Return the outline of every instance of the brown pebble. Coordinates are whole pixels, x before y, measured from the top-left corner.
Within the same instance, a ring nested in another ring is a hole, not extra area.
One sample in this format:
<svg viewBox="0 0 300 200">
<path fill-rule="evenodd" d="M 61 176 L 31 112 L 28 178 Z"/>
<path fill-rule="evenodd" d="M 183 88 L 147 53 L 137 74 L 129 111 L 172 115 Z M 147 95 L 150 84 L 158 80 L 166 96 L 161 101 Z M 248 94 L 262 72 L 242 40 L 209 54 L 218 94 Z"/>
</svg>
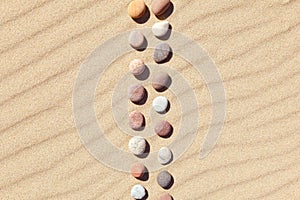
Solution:
<svg viewBox="0 0 300 200">
<path fill-rule="evenodd" d="M 132 165 L 131 170 L 131 175 L 136 178 L 141 178 L 144 174 L 146 171 L 146 167 L 141 163 L 136 163 Z"/>
<path fill-rule="evenodd" d="M 165 72 L 161 72 L 157 74 L 153 77 L 152 84 L 153 88 L 156 90 L 161 92 L 165 90 L 170 86 L 171 82 L 171 77 Z"/>
<path fill-rule="evenodd" d="M 133 0 L 128 6 L 128 13 L 131 18 L 136 19 L 141 18 L 145 13 L 147 9 L 146 5 L 144 1 L 145 0 Z"/>
<path fill-rule="evenodd" d="M 158 199 L 159 200 L 173 200 L 172 196 L 171 195 L 167 193 L 163 193 Z"/>
<path fill-rule="evenodd" d="M 170 134 L 172 130 L 172 128 L 171 124 L 167 121 L 161 121 L 157 123 L 155 127 L 155 133 L 161 137 L 168 137 Z"/>
<path fill-rule="evenodd" d="M 129 114 L 129 125 L 132 129 L 136 130 L 141 129 L 144 125 L 144 117 L 142 113 L 138 111 L 134 111 Z"/>
<path fill-rule="evenodd" d="M 165 12 L 166 12 L 169 7 L 171 3 L 170 4 L 170 0 L 153 0 L 152 4 L 151 5 L 151 9 L 153 13 L 157 16 L 159 16 L 163 14 Z"/>
<path fill-rule="evenodd" d="M 138 103 L 142 101 L 145 96 L 145 89 L 142 85 L 138 84 L 133 84 L 135 85 L 131 85 L 128 89 L 128 96 L 130 100 L 134 103 Z"/>
</svg>

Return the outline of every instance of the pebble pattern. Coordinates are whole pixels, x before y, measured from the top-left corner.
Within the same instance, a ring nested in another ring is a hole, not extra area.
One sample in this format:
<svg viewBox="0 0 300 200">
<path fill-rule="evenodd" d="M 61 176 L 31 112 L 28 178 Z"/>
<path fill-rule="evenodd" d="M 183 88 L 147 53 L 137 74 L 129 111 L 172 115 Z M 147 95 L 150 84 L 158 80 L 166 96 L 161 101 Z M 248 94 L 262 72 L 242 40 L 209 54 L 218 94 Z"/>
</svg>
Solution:
<svg viewBox="0 0 300 200">
<path fill-rule="evenodd" d="M 158 155 L 158 159 L 159 163 L 161 163 L 163 165 L 169 164 L 172 160 L 173 156 L 171 151 L 170 149 L 166 147 L 163 147 L 159 150 Z"/>
<path fill-rule="evenodd" d="M 132 31 L 129 36 L 128 41 L 131 47 L 137 50 L 141 50 L 145 48 L 145 44 L 146 40 L 144 35 L 139 31 Z"/>
<path fill-rule="evenodd" d="M 142 185 L 138 184 L 136 185 L 134 185 L 131 190 L 131 197 L 135 199 L 139 200 L 144 198 L 146 194 L 146 190 L 145 189 Z"/>
<path fill-rule="evenodd" d="M 169 103 L 166 97 L 162 96 L 160 96 L 156 97 L 153 101 L 152 106 L 155 111 L 159 113 L 163 113 L 167 110 Z"/>
<path fill-rule="evenodd" d="M 130 113 L 129 118 L 129 125 L 133 130 L 137 130 L 141 129 L 144 125 L 144 117 L 142 113 L 138 111 L 132 111 L 134 112 Z"/>
<path fill-rule="evenodd" d="M 154 15 L 159 16 L 161 15 L 169 8 L 170 4 L 170 0 L 153 0 L 152 4 L 151 5 L 151 9 Z"/>
<path fill-rule="evenodd" d="M 143 154 L 145 152 L 146 148 L 146 141 L 143 137 L 139 136 L 134 136 L 136 137 L 131 138 L 128 144 L 128 147 L 131 152 L 135 155 L 139 156 Z"/>
<path fill-rule="evenodd" d="M 152 31 L 155 36 L 159 38 L 163 37 L 164 36 L 168 33 L 170 26 L 169 22 L 167 21 L 163 21 L 155 23 L 152 27 Z"/>
<path fill-rule="evenodd" d="M 167 74 L 169 73 L 163 72 L 161 72 L 157 74 L 153 77 L 152 84 L 153 88 L 158 91 L 161 92 L 165 90 L 170 86 L 171 82 L 171 77 Z"/>
<path fill-rule="evenodd" d="M 169 44 L 165 43 L 162 43 L 157 45 L 154 51 L 153 58 L 156 63 L 161 63 L 165 62 L 170 58 L 172 51 L 171 46 L 170 48 Z"/>
<path fill-rule="evenodd" d="M 138 84 L 133 84 L 135 85 L 131 85 L 128 89 L 128 95 L 130 100 L 134 103 L 138 103 L 142 101 L 144 99 L 146 91 L 144 87 L 142 85 Z"/>
<path fill-rule="evenodd" d="M 131 61 L 129 65 L 130 72 L 135 76 L 141 75 L 144 72 L 146 68 L 144 61 L 140 59 L 135 59 Z"/>
<path fill-rule="evenodd" d="M 147 8 L 145 3 L 144 0 L 133 0 L 128 6 L 128 13 L 131 18 L 136 19 L 141 18 L 145 13 Z"/>
<path fill-rule="evenodd" d="M 163 188 L 165 189 L 169 189 L 167 188 L 170 187 L 172 183 L 172 179 L 173 179 L 171 174 L 170 173 L 166 171 L 163 171 L 159 173 L 157 179 L 158 184 Z"/>
</svg>

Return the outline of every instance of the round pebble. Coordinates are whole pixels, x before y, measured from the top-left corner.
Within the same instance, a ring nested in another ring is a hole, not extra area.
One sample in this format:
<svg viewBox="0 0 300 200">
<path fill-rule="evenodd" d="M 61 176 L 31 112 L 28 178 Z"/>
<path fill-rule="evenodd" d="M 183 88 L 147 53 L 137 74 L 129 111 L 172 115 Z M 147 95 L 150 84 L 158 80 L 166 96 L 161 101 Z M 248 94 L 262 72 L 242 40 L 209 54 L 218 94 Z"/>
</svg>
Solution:
<svg viewBox="0 0 300 200">
<path fill-rule="evenodd" d="M 165 171 L 163 171 L 159 173 L 157 177 L 157 181 L 160 186 L 165 189 L 166 189 L 171 186 L 172 182 L 172 176 L 169 172 Z"/>
<path fill-rule="evenodd" d="M 155 36 L 158 37 L 162 37 L 166 35 L 168 33 L 170 25 L 168 21 L 163 21 L 155 23 L 152 27 L 152 31 Z"/>
<path fill-rule="evenodd" d="M 129 65 L 130 72 L 134 75 L 136 76 L 140 75 L 145 71 L 146 67 L 143 60 L 139 59 L 135 59 L 131 61 Z"/>
<path fill-rule="evenodd" d="M 135 85 L 131 85 L 128 89 L 128 95 L 130 100 L 134 103 L 138 103 L 142 101 L 145 96 L 145 89 L 142 85 L 138 84 L 133 84 Z"/>
<path fill-rule="evenodd" d="M 135 137 L 131 138 L 128 144 L 128 147 L 130 151 L 134 154 L 139 156 L 141 155 L 145 152 L 146 146 L 146 141 L 143 137 L 139 136 L 133 136 Z"/>
<path fill-rule="evenodd" d="M 133 0 L 128 6 L 128 13 L 131 18 L 136 19 L 141 18 L 144 14 L 145 13 L 147 8 L 145 3 L 144 0 Z"/>
<path fill-rule="evenodd" d="M 134 185 L 131 190 L 131 197 L 138 200 L 141 199 L 143 199 L 144 198 L 146 194 L 146 190 L 145 189 L 142 185 L 138 184 L 136 185 Z"/>
<path fill-rule="evenodd" d="M 172 50 L 170 46 L 168 46 L 170 45 L 166 43 L 162 43 L 157 45 L 154 51 L 153 58 L 156 63 L 162 63 L 168 60 L 171 54 Z"/>
<path fill-rule="evenodd" d="M 145 47 L 144 43 L 145 45 L 145 38 L 143 34 L 139 31 L 132 31 L 129 36 L 129 37 L 128 41 L 132 48 L 139 50 L 144 48 Z"/>
<path fill-rule="evenodd" d="M 169 136 L 172 130 L 172 128 L 171 124 L 167 121 L 161 121 L 157 123 L 155 127 L 155 133 L 161 137 L 165 137 Z"/>
<path fill-rule="evenodd" d="M 158 16 L 162 15 L 169 7 L 171 5 L 170 0 L 153 0 L 152 4 L 151 5 L 151 9 L 154 14 Z"/>
<path fill-rule="evenodd" d="M 129 114 L 129 125 L 132 129 L 137 130 L 141 129 L 144 125 L 144 117 L 142 113 L 138 111 L 134 111 Z"/>
<path fill-rule="evenodd" d="M 167 74 L 169 73 L 163 72 L 161 72 L 157 74 L 153 77 L 152 84 L 153 88 L 158 91 L 163 91 L 168 88 L 171 82 L 171 77 Z"/>
<path fill-rule="evenodd" d="M 146 167 L 141 163 L 136 163 L 132 165 L 131 170 L 131 175 L 136 178 L 140 178 L 143 177 L 143 176 L 146 171 Z"/>
<path fill-rule="evenodd" d="M 172 157 L 173 157 L 172 153 L 170 149 L 166 147 L 163 147 L 159 150 L 158 155 L 158 160 L 160 164 L 165 165 L 171 162 L 172 161 Z"/>
<path fill-rule="evenodd" d="M 166 97 L 162 96 L 160 96 L 156 97 L 153 101 L 152 106 L 155 111 L 159 113 L 162 113 L 166 111 L 168 107 L 169 103 Z"/>
<path fill-rule="evenodd" d="M 159 200 L 173 200 L 172 196 L 171 195 L 167 193 L 163 193 L 158 199 Z"/>
</svg>

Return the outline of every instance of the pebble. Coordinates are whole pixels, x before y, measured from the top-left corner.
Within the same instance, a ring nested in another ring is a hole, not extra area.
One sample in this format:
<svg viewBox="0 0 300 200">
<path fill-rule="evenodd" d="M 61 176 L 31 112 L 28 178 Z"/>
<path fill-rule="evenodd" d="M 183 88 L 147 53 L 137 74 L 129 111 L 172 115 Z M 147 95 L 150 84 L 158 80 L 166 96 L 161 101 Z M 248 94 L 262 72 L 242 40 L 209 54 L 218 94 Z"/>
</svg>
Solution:
<svg viewBox="0 0 300 200">
<path fill-rule="evenodd" d="M 153 0 L 152 4 L 151 5 L 151 9 L 153 13 L 157 16 L 159 16 L 163 14 L 169 7 L 171 5 L 170 0 Z"/>
<path fill-rule="evenodd" d="M 163 193 L 158 199 L 159 200 L 173 200 L 172 196 L 171 195 L 167 193 Z"/>
<path fill-rule="evenodd" d="M 166 189 L 171 186 L 172 182 L 172 176 L 169 172 L 165 171 L 163 171 L 159 173 L 157 177 L 157 181 L 160 186 L 165 189 Z"/>
<path fill-rule="evenodd" d="M 129 114 L 129 125 L 132 129 L 137 130 L 141 129 L 144 125 L 144 119 L 145 121 L 143 114 L 141 112 L 137 111 L 134 111 Z"/>
<path fill-rule="evenodd" d="M 133 0 L 128 6 L 128 13 L 131 18 L 136 19 L 141 18 L 145 13 L 147 8 L 145 3 L 144 0 Z"/>
<path fill-rule="evenodd" d="M 143 176 L 146 171 L 146 167 L 141 163 L 136 163 L 132 165 L 131 170 L 131 175 L 136 178 L 140 178 L 143 177 Z"/>
<path fill-rule="evenodd" d="M 128 147 L 131 152 L 135 155 L 139 156 L 143 154 L 145 152 L 146 148 L 146 141 L 143 137 L 139 136 L 133 136 L 135 137 L 131 138 L 128 144 Z"/>
<path fill-rule="evenodd" d="M 131 61 L 129 65 L 129 69 L 132 74 L 136 76 L 140 75 L 145 71 L 146 67 L 144 61 L 140 59 L 135 59 Z"/>
<path fill-rule="evenodd" d="M 158 155 L 158 160 L 160 164 L 165 165 L 171 162 L 172 160 L 173 155 L 172 154 L 171 150 L 167 147 L 163 147 L 159 150 Z"/>
<path fill-rule="evenodd" d="M 137 31 L 135 30 L 130 33 L 128 41 L 132 48 L 137 49 L 135 50 L 140 50 L 144 48 L 145 48 L 145 40 L 146 40 L 144 35 L 139 31 Z"/>
<path fill-rule="evenodd" d="M 131 197 L 135 199 L 139 200 L 144 198 L 146 194 L 146 190 L 145 189 L 142 185 L 138 184 L 136 185 L 134 185 L 131 190 Z"/>
<path fill-rule="evenodd" d="M 146 91 L 144 87 L 142 85 L 138 84 L 134 84 L 134 85 L 129 86 L 128 91 L 128 96 L 130 100 L 134 103 L 138 103 L 142 101 L 145 96 Z"/>
<path fill-rule="evenodd" d="M 162 43 L 157 45 L 154 51 L 153 58 L 156 63 L 162 63 L 166 61 L 170 56 L 172 51 L 171 46 L 170 48 L 169 44 L 165 43 Z"/>
<path fill-rule="evenodd" d="M 160 72 L 154 76 L 152 81 L 152 85 L 155 90 L 159 91 L 163 91 L 165 90 L 170 86 L 171 82 L 171 78 L 168 73 L 164 72 Z"/>
<path fill-rule="evenodd" d="M 165 137 L 169 136 L 172 130 L 172 128 L 171 124 L 167 121 L 161 121 L 157 123 L 155 127 L 155 133 L 161 137 Z"/>
<path fill-rule="evenodd" d="M 159 113 L 162 113 L 166 111 L 168 107 L 169 103 L 166 97 L 162 96 L 159 96 L 155 98 L 152 103 L 152 106 L 155 111 Z"/>
<path fill-rule="evenodd" d="M 161 37 L 165 36 L 168 33 L 170 25 L 168 21 L 163 21 L 155 23 L 152 27 L 152 31 L 155 36 L 160 38 Z"/>
</svg>

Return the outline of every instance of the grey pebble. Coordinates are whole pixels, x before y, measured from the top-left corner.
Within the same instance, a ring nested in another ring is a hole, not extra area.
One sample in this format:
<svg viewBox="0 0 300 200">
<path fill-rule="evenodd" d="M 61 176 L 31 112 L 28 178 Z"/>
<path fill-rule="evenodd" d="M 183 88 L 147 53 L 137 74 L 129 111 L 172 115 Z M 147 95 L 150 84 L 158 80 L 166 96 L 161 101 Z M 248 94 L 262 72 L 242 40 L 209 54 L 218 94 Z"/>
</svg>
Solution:
<svg viewBox="0 0 300 200">
<path fill-rule="evenodd" d="M 166 43 L 162 43 L 157 45 L 154 51 L 153 58 L 156 63 L 161 63 L 165 62 L 169 60 L 172 54 L 172 50 L 170 46 L 168 46 L 170 45 Z"/>
<path fill-rule="evenodd" d="M 160 92 L 161 92 L 165 90 L 170 86 L 171 82 L 171 77 L 167 74 L 169 73 L 164 72 L 160 72 L 154 76 L 152 81 L 152 85 L 154 89 Z"/>
<path fill-rule="evenodd" d="M 160 148 L 160 149 L 158 153 L 158 160 L 160 164 L 164 165 L 168 164 L 172 161 L 173 157 L 172 151 L 167 147 L 164 147 Z"/>
<path fill-rule="evenodd" d="M 167 171 L 163 171 L 159 173 L 157 177 L 157 181 L 160 186 L 165 189 L 167 189 L 172 185 L 173 179 L 172 175 Z"/>
<path fill-rule="evenodd" d="M 146 48 L 146 39 L 144 35 L 139 31 L 132 31 L 129 36 L 128 41 L 132 48 L 136 49 L 137 50 L 141 50 Z"/>
</svg>

